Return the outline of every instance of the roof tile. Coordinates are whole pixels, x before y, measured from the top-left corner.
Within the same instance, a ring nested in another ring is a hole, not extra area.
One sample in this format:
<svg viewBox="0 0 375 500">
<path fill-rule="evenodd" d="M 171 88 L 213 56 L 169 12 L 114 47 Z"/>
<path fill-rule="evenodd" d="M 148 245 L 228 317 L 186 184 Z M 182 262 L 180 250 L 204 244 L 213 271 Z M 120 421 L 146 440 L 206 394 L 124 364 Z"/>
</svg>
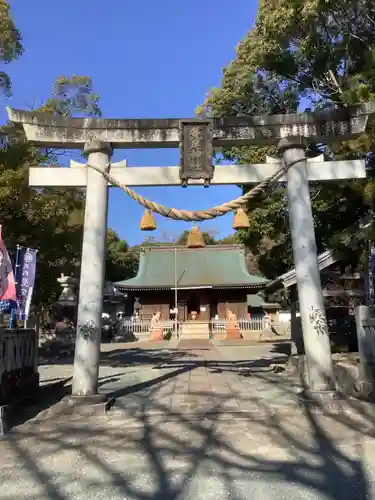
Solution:
<svg viewBox="0 0 375 500">
<path fill-rule="evenodd" d="M 137 276 L 128 280 L 117 282 L 115 286 L 125 289 L 174 288 L 175 284 L 175 254 L 176 256 L 178 288 L 201 287 L 214 287 L 229 288 L 233 287 L 256 288 L 264 286 L 270 281 L 260 276 L 248 274 L 245 261 L 244 247 L 238 245 L 234 246 L 213 245 L 197 249 L 189 249 L 185 247 L 156 247 L 146 248 L 140 256 L 140 262 Z"/>
</svg>

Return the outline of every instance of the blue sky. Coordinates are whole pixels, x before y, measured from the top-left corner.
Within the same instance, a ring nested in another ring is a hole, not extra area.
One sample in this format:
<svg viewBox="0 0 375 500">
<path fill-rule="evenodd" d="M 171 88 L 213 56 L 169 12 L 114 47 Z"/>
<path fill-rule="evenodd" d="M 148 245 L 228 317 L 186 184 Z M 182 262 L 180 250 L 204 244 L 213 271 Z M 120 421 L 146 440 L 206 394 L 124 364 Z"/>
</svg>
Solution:
<svg viewBox="0 0 375 500">
<path fill-rule="evenodd" d="M 234 48 L 253 24 L 257 8 L 256 0 L 193 0 L 189 1 L 163 0 L 113 0 L 105 2 L 86 0 L 63 2 L 48 0 L 11 0 L 10 4 L 17 27 L 22 31 L 25 54 L 6 68 L 13 80 L 13 97 L 4 101 L 0 116 L 1 121 L 5 120 L 4 105 L 22 108 L 40 105 L 50 94 L 53 81 L 60 75 L 89 75 L 93 80 L 95 89 L 101 96 L 101 107 L 105 117 L 124 118 L 193 117 L 196 106 L 202 103 L 209 88 L 220 85 L 222 69 L 235 55 Z M 141 243 L 147 235 L 162 239 L 175 237 L 192 225 L 157 217 L 157 231 L 143 234 L 138 228 L 143 209 L 118 189 L 111 189 L 110 196 L 108 225 L 131 244 Z M 239 188 L 229 187 L 191 188 L 149 188 L 137 189 L 141 194 L 166 205 L 189 209 L 207 208 L 238 196 Z M 114 157 L 118 160 L 126 157 L 130 166 L 145 165 L 176 165 L 178 161 L 178 150 L 119 150 Z M 231 233 L 232 215 L 201 224 L 202 229 L 216 231 L 221 237 Z"/>
</svg>

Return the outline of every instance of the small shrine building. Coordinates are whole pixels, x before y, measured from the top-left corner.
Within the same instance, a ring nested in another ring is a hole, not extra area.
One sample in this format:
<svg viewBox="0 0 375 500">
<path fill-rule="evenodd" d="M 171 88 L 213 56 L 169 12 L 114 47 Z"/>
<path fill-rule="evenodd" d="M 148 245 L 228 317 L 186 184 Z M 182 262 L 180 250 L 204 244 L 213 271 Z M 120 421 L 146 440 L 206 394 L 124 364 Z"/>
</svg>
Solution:
<svg viewBox="0 0 375 500">
<path fill-rule="evenodd" d="M 148 247 L 143 249 L 140 258 L 138 274 L 134 278 L 114 283 L 119 290 L 128 294 L 130 306 L 133 310 L 126 313 L 134 314 L 134 303 L 139 309 L 139 314 L 142 319 L 147 320 L 158 310 L 161 314 L 161 320 L 167 320 L 173 317 L 176 299 L 176 287 L 177 291 L 178 317 L 180 322 L 196 319 L 204 322 L 214 318 L 225 319 L 228 310 L 232 311 L 240 319 L 248 318 L 248 295 L 255 295 L 269 283 L 268 279 L 258 275 L 249 274 L 245 260 L 245 248 L 241 245 L 208 245 L 197 248 L 182 246 L 173 247 L 169 246 Z"/>
</svg>

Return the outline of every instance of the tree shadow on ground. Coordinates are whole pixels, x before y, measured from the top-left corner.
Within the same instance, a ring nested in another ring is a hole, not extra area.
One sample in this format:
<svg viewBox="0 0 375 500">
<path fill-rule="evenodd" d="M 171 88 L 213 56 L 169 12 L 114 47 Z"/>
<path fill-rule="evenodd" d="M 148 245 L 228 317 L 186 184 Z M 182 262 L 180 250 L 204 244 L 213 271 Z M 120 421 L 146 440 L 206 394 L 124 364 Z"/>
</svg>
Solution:
<svg viewBox="0 0 375 500">
<path fill-rule="evenodd" d="M 126 347 L 116 348 L 106 351 L 101 350 L 101 366 L 130 366 L 135 364 L 139 365 L 163 363 L 186 356 L 194 356 L 193 351 L 189 350 L 189 352 L 166 347 L 163 344 L 152 348 L 147 348 L 147 346 L 134 347 L 131 345 Z M 74 352 L 72 351 L 71 355 L 60 357 L 56 356 L 52 357 L 42 357 L 39 361 L 39 366 L 60 365 L 69 365 L 73 363 L 73 358 Z"/>
<path fill-rule="evenodd" d="M 17 406 L 12 413 L 11 425 L 14 427 L 21 425 L 42 413 L 51 409 L 65 398 L 71 394 L 71 387 L 72 377 L 60 378 L 52 379 L 47 383 L 39 387 L 37 397 L 37 401 L 33 402 L 29 402 L 32 404 L 22 404 L 22 407 Z M 123 374 L 123 373 L 102 377 L 100 377 L 98 383 L 99 388 L 108 383 L 118 381 Z"/>
<path fill-rule="evenodd" d="M 41 412 L 53 407 L 56 404 L 64 397 L 70 393 L 71 391 L 69 384 L 71 377 L 67 377 L 56 381 L 51 381 L 51 383 L 39 387 L 37 395 L 37 400 L 33 405 L 33 402 L 23 403 L 21 407 L 15 406 L 12 410 L 11 427 L 20 425 L 33 418 Z"/>
<path fill-rule="evenodd" d="M 88 422 L 84 424 L 62 421 L 58 423 L 49 421 L 31 423 L 10 434 L 7 439 L 7 474 L 2 483 L 12 494 L 13 499 L 24 498 L 23 493 L 19 495 L 12 489 L 11 482 L 19 472 L 17 465 L 28 474 L 31 491 L 40 498 L 68 499 L 77 497 L 86 491 L 88 499 L 101 492 L 113 499 L 125 498 L 138 500 L 195 498 L 275 499 L 287 497 L 291 499 L 310 498 L 336 500 L 370 499 L 369 482 L 363 462 L 364 456 L 358 436 L 349 452 L 338 443 L 352 430 L 355 419 L 348 414 L 320 414 L 303 405 L 298 415 L 278 414 L 263 401 L 261 413 L 236 417 L 225 411 L 226 400 L 225 396 L 217 396 L 212 407 L 215 411 L 211 418 L 201 419 L 182 411 L 171 414 L 169 406 L 164 403 L 165 390 L 160 395 L 162 384 L 153 388 L 152 403 L 144 401 L 144 411 L 115 426 L 100 422 Z M 211 393 L 203 392 L 195 395 L 207 403 L 212 397 Z M 152 409 L 164 416 L 158 419 L 153 416 Z M 56 460 L 65 466 L 59 466 L 56 476 Z M 13 461 L 15 470 L 9 465 Z M 249 397 L 248 402 L 255 401 Z"/>
<path fill-rule="evenodd" d="M 122 403 L 120 413 L 112 412 L 107 419 L 74 419 L 43 416 L 15 429 L 0 444 L 1 455 L 7 467 L 0 469 L 0 480 L 7 495 L 14 500 L 25 498 L 25 491 L 34 498 L 63 500 L 77 498 L 101 498 L 145 500 L 171 500 L 197 498 L 220 498 L 276 500 L 283 498 L 294 500 L 305 498 L 327 500 L 348 500 L 372 498 L 370 488 L 369 444 L 374 437 L 375 418 L 372 406 L 348 398 L 342 401 L 340 411 L 331 411 L 317 402 L 314 406 L 300 398 L 296 404 L 284 404 L 279 401 L 295 395 L 286 377 L 259 370 L 259 360 L 248 361 L 246 368 L 252 372 L 252 378 L 241 377 L 241 368 L 246 362 L 195 358 L 187 359 L 180 355 L 180 359 L 165 357 L 164 362 L 172 370 L 144 384 L 133 384 L 117 395 Z"/>
<path fill-rule="evenodd" d="M 139 347 L 128 349 L 115 349 L 108 352 L 101 352 L 101 366 L 120 366 L 149 365 L 172 364 L 182 359 L 188 358 L 190 359 L 196 357 L 196 354 L 191 350 L 183 350 L 167 348 L 158 348 L 150 349 Z"/>
</svg>

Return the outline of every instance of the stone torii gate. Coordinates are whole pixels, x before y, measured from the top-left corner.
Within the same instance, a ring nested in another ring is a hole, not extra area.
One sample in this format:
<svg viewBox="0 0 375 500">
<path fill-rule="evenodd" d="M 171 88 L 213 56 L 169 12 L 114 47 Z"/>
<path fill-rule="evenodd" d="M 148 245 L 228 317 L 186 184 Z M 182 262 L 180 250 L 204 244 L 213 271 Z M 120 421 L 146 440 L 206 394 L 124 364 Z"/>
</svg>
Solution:
<svg viewBox="0 0 375 500">
<path fill-rule="evenodd" d="M 40 147 L 72 149 L 83 149 L 92 168 L 72 162 L 70 168 L 30 168 L 30 187 L 58 186 L 86 188 L 86 202 L 81 267 L 76 346 L 72 395 L 93 401 L 97 399 L 104 275 L 104 265 L 107 219 L 108 181 L 100 172 L 107 172 L 116 180 L 130 186 L 162 186 L 196 184 L 251 184 L 263 181 L 275 173 L 281 165 L 290 166 L 278 181 L 287 181 L 289 216 L 308 373 L 309 390 L 315 393 L 332 393 L 335 387 L 328 331 L 319 272 L 308 181 L 335 181 L 343 179 L 357 179 L 366 177 L 364 161 L 323 162 L 321 158 L 308 161 L 305 148 L 311 143 L 326 143 L 350 139 L 365 131 L 369 114 L 375 112 L 375 105 L 369 103 L 321 114 L 311 113 L 254 117 L 215 118 L 211 120 L 67 118 L 36 112 L 27 112 L 8 108 L 9 120 L 22 124 L 28 140 Z M 126 163 L 109 165 L 113 148 L 166 148 L 180 147 L 181 157 L 180 167 L 125 167 Z M 259 165 L 212 166 L 212 152 L 214 147 L 249 146 L 277 144 L 280 159 Z"/>
</svg>

